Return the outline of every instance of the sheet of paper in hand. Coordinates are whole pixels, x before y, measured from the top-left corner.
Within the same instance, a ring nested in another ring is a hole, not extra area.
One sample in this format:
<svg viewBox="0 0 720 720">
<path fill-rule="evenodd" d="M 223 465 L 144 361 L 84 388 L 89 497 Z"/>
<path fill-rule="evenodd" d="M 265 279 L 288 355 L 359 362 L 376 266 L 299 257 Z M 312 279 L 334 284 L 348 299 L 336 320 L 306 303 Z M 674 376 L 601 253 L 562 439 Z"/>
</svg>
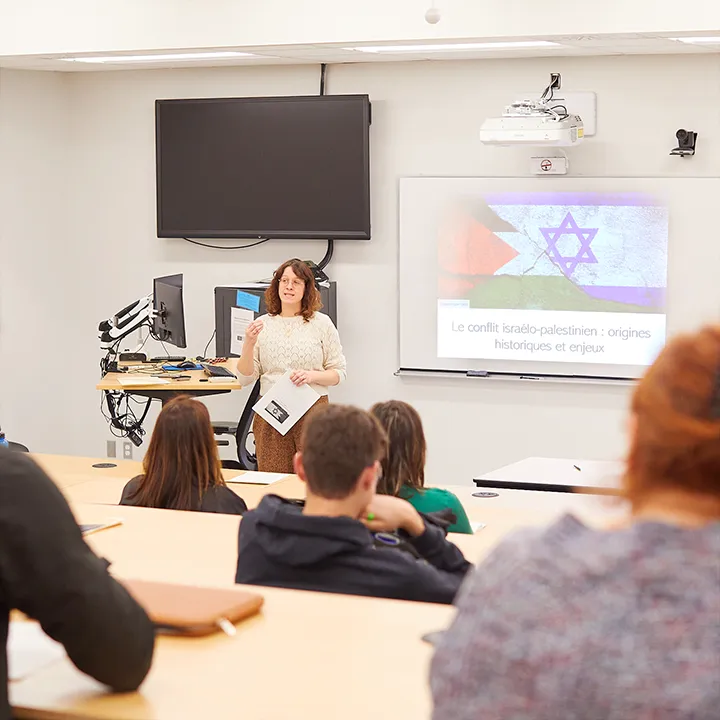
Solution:
<svg viewBox="0 0 720 720">
<path fill-rule="evenodd" d="M 261 397 L 252 409 L 282 435 L 286 434 L 305 414 L 315 403 L 320 395 L 308 385 L 297 387 L 290 380 L 291 371 L 287 371 L 275 384 L 271 390 Z"/>
</svg>

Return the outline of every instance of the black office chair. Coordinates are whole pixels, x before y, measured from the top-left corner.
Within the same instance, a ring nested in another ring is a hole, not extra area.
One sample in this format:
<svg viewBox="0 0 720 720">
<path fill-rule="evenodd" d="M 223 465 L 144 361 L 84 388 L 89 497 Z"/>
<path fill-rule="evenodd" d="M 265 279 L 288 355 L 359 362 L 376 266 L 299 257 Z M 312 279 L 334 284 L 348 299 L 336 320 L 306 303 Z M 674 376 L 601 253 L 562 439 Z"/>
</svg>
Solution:
<svg viewBox="0 0 720 720">
<path fill-rule="evenodd" d="M 222 468 L 257 471 L 257 460 L 255 452 L 248 449 L 248 440 L 252 433 L 252 425 L 254 414 L 253 407 L 256 403 L 260 395 L 260 381 L 258 380 L 253 387 L 248 398 L 240 418 L 237 423 L 217 422 L 212 423 L 214 433 L 219 436 L 228 435 L 235 435 L 238 460 L 222 460 Z M 219 446 L 229 446 L 230 440 L 221 439 L 216 441 Z"/>
</svg>

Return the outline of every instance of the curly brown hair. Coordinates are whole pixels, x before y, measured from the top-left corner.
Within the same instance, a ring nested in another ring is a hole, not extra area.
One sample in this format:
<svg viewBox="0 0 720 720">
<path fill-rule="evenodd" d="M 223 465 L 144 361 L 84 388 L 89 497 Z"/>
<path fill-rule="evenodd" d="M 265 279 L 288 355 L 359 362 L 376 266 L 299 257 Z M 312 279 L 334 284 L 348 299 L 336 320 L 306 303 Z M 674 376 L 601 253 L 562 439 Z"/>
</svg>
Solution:
<svg viewBox="0 0 720 720">
<path fill-rule="evenodd" d="M 637 387 L 632 400 L 632 410 L 636 419 L 636 431 L 629 454 L 625 488 L 626 495 L 634 506 L 640 506 L 655 489 L 678 489 L 720 499 L 720 367 L 720 326 L 708 326 L 695 333 L 678 336 L 669 342 Z"/>
<path fill-rule="evenodd" d="M 279 293 L 279 284 L 283 274 L 287 268 L 291 268 L 297 277 L 305 282 L 305 286 L 300 313 L 306 322 L 313 318 L 314 313 L 322 308 L 322 304 L 320 294 L 315 284 L 313 273 L 308 264 L 301 260 L 294 258 L 285 262 L 274 272 L 272 280 L 265 293 L 265 301 L 268 314 L 272 316 L 281 314 L 282 305 Z"/>
</svg>

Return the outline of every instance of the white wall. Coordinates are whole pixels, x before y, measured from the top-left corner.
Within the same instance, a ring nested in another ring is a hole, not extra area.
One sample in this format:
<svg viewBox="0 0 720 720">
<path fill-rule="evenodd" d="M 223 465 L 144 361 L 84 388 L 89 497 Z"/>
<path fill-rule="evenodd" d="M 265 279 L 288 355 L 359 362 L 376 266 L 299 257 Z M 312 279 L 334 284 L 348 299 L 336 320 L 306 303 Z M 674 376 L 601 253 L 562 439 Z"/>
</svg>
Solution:
<svg viewBox="0 0 720 720">
<path fill-rule="evenodd" d="M 393 374 L 397 367 L 397 178 L 404 175 L 514 175 L 526 172 L 523 152 L 482 147 L 476 139 L 481 118 L 500 110 L 510 89 L 538 86 L 550 71 L 563 71 L 565 88 L 597 91 L 599 100 L 599 134 L 572 154 L 573 171 L 590 175 L 717 175 L 720 162 L 717 108 L 720 104 L 720 60 L 716 55 L 352 65 L 330 67 L 329 92 L 368 92 L 373 102 L 372 155 L 373 240 L 339 243 L 329 273 L 339 284 L 339 324 L 349 363 L 349 379 L 332 398 L 368 407 L 373 401 L 395 397 L 413 402 L 422 413 L 430 442 L 429 477 L 439 483 L 469 482 L 473 475 L 531 454 L 607 458 L 622 452 L 627 388 L 531 385 L 509 382 L 489 385 L 466 380 L 398 379 Z M 154 232 L 154 161 L 153 100 L 164 97 L 309 93 L 317 89 L 317 68 L 304 66 L 78 74 L 62 79 L 21 72 L 2 72 L 1 129 L 11 166 L 0 165 L 0 176 L 24 188 L 9 204 L 11 221 L 0 228 L 18 252 L 3 252 L 3 279 L 10 274 L 12 282 L 0 288 L 2 360 L 5 367 L 15 349 L 37 348 L 37 355 L 21 358 L 18 380 L 3 388 L 0 420 L 12 436 L 44 451 L 104 454 L 107 431 L 98 409 L 99 395 L 94 389 L 99 356 L 96 323 L 149 289 L 152 276 L 178 271 L 185 272 L 189 351 L 201 352 L 213 327 L 213 287 L 266 276 L 283 259 L 295 255 L 320 259 L 325 244 L 276 242 L 245 251 L 205 250 L 178 240 L 158 240 Z M 699 154 L 685 162 L 667 155 L 681 125 L 700 132 Z M 43 373 L 49 355 L 66 366 L 58 404 L 34 389 L 35 382 L 49 389 L 58 385 Z M 237 417 L 244 397 L 235 395 L 207 401 L 215 418 Z M 35 323 L 41 313 L 61 317 L 48 342 L 38 342 Z M 31 318 L 9 321 L 7 307 L 17 312 L 18 297 L 35 297 Z M 52 189 L 67 193 L 68 220 L 65 226 L 54 221 L 58 200 Z M 42 194 L 37 204 L 31 192 L 39 175 Z"/>
<path fill-rule="evenodd" d="M 83 446 L 82 435 L 74 438 L 63 418 L 71 417 L 74 390 L 82 384 L 83 376 L 73 367 L 61 370 L 63 380 L 59 382 L 46 371 L 51 364 L 58 367 L 72 356 L 73 336 L 83 333 L 82 324 L 67 319 L 68 303 L 64 287 L 74 282 L 76 263 L 74 256 L 82 250 L 68 245 L 68 167 L 69 99 L 67 77 L 54 73 L 0 73 L 0 378 L 0 424 L 10 435 L 56 447 L 67 441 L 74 452 Z"/>
<path fill-rule="evenodd" d="M 0 0 L 0 55 L 18 55 L 119 50 L 143 50 L 194 47 L 198 48 L 353 42 L 408 39 L 565 35 L 584 36 L 606 33 L 720 32 L 720 5 L 712 0 L 685 0 L 681 7 L 672 0 L 604 0 L 594 5 L 568 0 L 444 0 L 436 3 L 443 11 L 442 21 L 433 27 L 424 21 L 425 10 L 435 3 L 428 0 L 315 0 L 306 4 L 297 0 L 67 0 Z"/>
</svg>

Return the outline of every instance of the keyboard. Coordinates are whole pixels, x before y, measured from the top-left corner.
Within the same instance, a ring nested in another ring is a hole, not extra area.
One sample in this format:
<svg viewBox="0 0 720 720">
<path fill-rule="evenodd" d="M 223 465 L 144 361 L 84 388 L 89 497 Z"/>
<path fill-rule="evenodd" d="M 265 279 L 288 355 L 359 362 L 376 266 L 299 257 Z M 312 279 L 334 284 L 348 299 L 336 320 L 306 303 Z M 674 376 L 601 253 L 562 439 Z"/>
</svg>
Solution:
<svg viewBox="0 0 720 720">
<path fill-rule="evenodd" d="M 224 367 L 207 364 L 203 364 L 202 366 L 205 373 L 209 378 L 226 378 L 235 379 L 236 377 L 232 372 L 228 370 Z"/>
</svg>

